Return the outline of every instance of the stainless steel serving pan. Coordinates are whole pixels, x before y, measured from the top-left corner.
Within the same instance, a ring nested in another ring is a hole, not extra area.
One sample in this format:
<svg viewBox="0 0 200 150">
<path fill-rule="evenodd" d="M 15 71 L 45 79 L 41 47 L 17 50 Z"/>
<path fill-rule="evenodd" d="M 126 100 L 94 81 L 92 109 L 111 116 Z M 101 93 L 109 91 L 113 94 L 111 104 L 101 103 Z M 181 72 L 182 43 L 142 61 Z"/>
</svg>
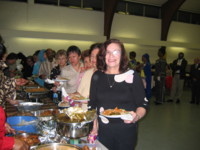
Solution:
<svg viewBox="0 0 200 150">
<path fill-rule="evenodd" d="M 56 114 L 54 114 L 54 111 L 56 111 L 56 109 L 45 109 L 41 110 L 31 111 L 31 112 L 34 116 L 38 117 L 40 121 L 48 121 L 53 119 Z M 52 113 L 52 115 L 51 115 L 43 116 L 45 115 L 41 116 L 42 112 L 43 113 L 47 111 L 51 111 Z"/>
<path fill-rule="evenodd" d="M 65 144 L 55 143 L 49 143 L 51 144 L 47 144 L 36 146 L 31 147 L 31 150 L 81 150 L 81 148 L 77 146 L 69 144 Z"/>
<path fill-rule="evenodd" d="M 45 94 L 49 92 L 49 90 L 45 88 L 39 87 L 34 87 L 32 88 L 28 88 L 24 89 L 25 92 L 30 94 L 33 95 Z"/>
<path fill-rule="evenodd" d="M 56 129 L 58 134 L 65 137 L 72 138 L 80 138 L 88 135 L 90 132 L 93 126 L 93 121 L 85 121 L 78 123 L 69 123 L 61 122 L 57 120 L 57 127 Z"/>
<path fill-rule="evenodd" d="M 44 103 L 30 102 L 22 102 L 17 105 L 15 105 L 19 111 L 26 111 L 24 112 L 29 111 L 35 111 L 40 109 L 43 104 Z"/>
</svg>

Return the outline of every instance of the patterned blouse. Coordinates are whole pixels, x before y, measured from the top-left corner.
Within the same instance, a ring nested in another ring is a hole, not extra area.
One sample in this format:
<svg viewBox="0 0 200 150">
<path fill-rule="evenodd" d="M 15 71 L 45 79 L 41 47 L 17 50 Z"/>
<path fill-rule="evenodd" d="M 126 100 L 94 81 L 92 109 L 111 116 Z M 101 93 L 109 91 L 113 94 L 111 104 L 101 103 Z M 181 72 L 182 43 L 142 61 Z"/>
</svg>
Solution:
<svg viewBox="0 0 200 150">
<path fill-rule="evenodd" d="M 16 95 L 16 91 L 15 86 L 16 88 L 15 79 L 13 78 L 9 78 L 4 75 L 3 70 L 4 69 L 7 67 L 4 61 L 0 60 L 0 105 L 3 106 L 4 106 L 4 105 L 6 101 L 6 99 L 13 99 Z"/>
</svg>

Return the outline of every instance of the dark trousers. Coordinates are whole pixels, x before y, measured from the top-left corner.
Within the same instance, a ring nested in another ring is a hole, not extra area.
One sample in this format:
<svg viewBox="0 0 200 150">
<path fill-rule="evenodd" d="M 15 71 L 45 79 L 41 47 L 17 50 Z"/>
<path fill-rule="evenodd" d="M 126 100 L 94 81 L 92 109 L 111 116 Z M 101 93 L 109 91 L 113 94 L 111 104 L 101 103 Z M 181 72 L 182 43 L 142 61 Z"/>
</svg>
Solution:
<svg viewBox="0 0 200 150">
<path fill-rule="evenodd" d="M 155 83 L 155 92 L 156 102 L 161 103 L 163 103 L 165 100 L 165 95 L 164 97 L 165 91 L 165 77 L 160 77 L 160 80 L 156 80 Z"/>
<path fill-rule="evenodd" d="M 192 83 L 192 102 L 199 103 L 200 101 L 200 82 L 195 81 L 193 82 Z"/>
</svg>

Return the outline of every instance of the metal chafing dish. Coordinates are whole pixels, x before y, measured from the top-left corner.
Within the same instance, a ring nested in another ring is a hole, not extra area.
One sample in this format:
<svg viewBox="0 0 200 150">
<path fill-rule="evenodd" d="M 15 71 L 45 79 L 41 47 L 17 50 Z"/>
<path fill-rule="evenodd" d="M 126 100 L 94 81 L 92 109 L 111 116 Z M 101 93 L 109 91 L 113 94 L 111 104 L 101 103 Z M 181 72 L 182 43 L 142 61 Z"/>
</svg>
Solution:
<svg viewBox="0 0 200 150">
<path fill-rule="evenodd" d="M 26 88 L 23 90 L 27 93 L 37 94 L 41 94 L 48 93 L 48 90 L 45 88 L 41 87 L 37 86 L 39 87 L 30 88 Z"/>
<path fill-rule="evenodd" d="M 29 100 L 27 101 L 36 102 L 41 102 L 41 100 L 39 99 L 46 97 L 49 91 L 49 90 L 46 89 L 38 86 L 37 87 L 33 87 L 29 86 L 31 87 L 25 87 L 24 91 L 25 91 L 27 99 Z"/>
<path fill-rule="evenodd" d="M 38 85 L 33 83 L 34 84 L 29 84 L 22 87 L 25 89 L 34 88 L 38 88 L 39 86 Z"/>
<path fill-rule="evenodd" d="M 27 112 L 28 111 L 32 111 L 39 110 L 43 104 L 44 103 L 30 102 L 22 102 L 17 105 L 15 105 L 19 111 L 23 111 Z"/>
<path fill-rule="evenodd" d="M 89 122 L 73 123 L 67 123 L 61 122 L 57 122 L 57 133 L 61 135 L 62 136 L 70 138 L 80 138 L 88 135 L 92 128 L 93 122 L 91 121 Z"/>
<path fill-rule="evenodd" d="M 57 113 L 58 113 L 58 109 L 45 109 L 41 110 L 31 111 L 31 112 L 34 116 L 38 117 L 40 121 L 47 121 L 52 120 Z"/>
<path fill-rule="evenodd" d="M 31 150 L 81 150 L 81 148 L 77 146 L 69 144 L 65 144 L 55 143 L 50 143 L 52 144 L 46 144 L 37 146 L 33 146 L 32 145 Z"/>
<path fill-rule="evenodd" d="M 93 126 L 93 121 L 96 117 L 96 110 L 91 110 L 93 111 L 87 111 L 87 113 L 81 117 L 85 118 L 78 121 L 74 120 L 74 121 L 71 120 L 66 118 L 66 120 L 64 119 L 60 119 L 63 117 L 67 117 L 66 114 L 59 114 L 56 119 L 57 123 L 57 133 L 63 137 L 74 138 L 74 139 L 83 137 L 88 135 L 90 132 Z M 77 117 L 79 117 L 78 115 Z"/>
</svg>

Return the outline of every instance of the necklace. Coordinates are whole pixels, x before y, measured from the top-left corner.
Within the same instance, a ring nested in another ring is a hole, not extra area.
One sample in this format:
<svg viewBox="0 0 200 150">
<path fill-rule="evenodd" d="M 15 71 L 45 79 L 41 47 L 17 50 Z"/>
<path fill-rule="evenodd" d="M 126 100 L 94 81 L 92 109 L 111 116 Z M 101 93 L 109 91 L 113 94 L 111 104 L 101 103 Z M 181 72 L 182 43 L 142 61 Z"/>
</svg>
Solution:
<svg viewBox="0 0 200 150">
<path fill-rule="evenodd" d="M 108 75 L 107 74 L 108 83 L 110 88 L 112 88 L 114 86 L 115 82 L 115 80 L 111 85 L 110 82 Z"/>
</svg>

